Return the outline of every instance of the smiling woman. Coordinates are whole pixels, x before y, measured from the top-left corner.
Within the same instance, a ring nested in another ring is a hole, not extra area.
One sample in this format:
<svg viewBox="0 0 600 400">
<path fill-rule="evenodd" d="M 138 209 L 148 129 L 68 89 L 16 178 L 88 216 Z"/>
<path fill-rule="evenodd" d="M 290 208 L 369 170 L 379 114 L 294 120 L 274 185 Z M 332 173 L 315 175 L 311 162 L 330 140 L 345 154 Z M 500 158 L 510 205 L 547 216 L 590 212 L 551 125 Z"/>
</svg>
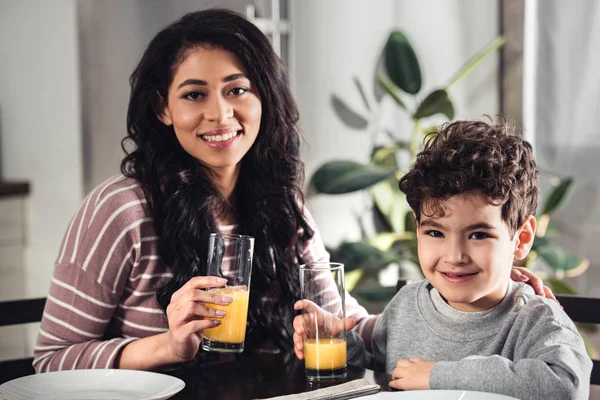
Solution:
<svg viewBox="0 0 600 400">
<path fill-rule="evenodd" d="M 302 192 L 303 168 L 299 153 L 298 114 L 284 69 L 263 32 L 243 17 L 230 11 L 213 9 L 190 14 L 159 32 L 149 44 L 130 79 L 131 93 L 127 118 L 128 135 L 122 144 L 127 153 L 121 164 L 122 175 L 112 177 L 93 191 L 85 200 L 67 228 L 58 256 L 36 347 L 34 365 L 37 372 L 81 368 L 152 369 L 202 356 L 199 347 L 204 330 L 219 325 L 223 317 L 215 309 L 231 303 L 233 298 L 204 290 L 225 285 L 219 278 L 208 276 L 206 265 L 209 237 L 214 232 L 239 233 L 255 238 L 245 351 L 291 351 L 293 304 L 300 296 L 298 264 L 330 260 L 312 219 L 304 205 Z M 367 340 L 376 321 L 347 294 L 346 315 L 355 319 Z"/>
</svg>

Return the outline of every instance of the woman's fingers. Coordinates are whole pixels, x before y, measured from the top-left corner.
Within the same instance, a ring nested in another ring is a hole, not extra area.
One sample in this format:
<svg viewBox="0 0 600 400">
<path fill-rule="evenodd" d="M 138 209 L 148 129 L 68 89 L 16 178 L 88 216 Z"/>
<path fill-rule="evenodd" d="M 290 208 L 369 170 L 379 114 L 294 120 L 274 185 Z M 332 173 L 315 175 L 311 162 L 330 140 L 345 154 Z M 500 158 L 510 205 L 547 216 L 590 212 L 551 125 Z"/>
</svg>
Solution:
<svg viewBox="0 0 600 400">
<path fill-rule="evenodd" d="M 212 328 L 219 326 L 222 322 L 218 320 L 192 320 L 181 326 L 180 329 L 174 331 L 178 337 L 179 335 L 181 340 L 183 340 L 195 334 L 201 334 L 205 329 Z"/>
<path fill-rule="evenodd" d="M 212 276 L 196 276 L 187 281 L 181 288 L 174 293 L 171 298 L 171 302 L 176 302 L 190 293 L 194 293 L 196 290 L 201 289 L 213 288 L 222 287 L 227 283 L 226 279 Z"/>
<path fill-rule="evenodd" d="M 544 288 L 545 296 L 546 298 L 551 299 L 559 303 L 560 304 L 558 300 L 555 296 L 551 289 L 547 286 L 544 285 L 543 288 Z"/>
<path fill-rule="evenodd" d="M 185 294 L 187 296 L 181 296 L 176 300 L 171 302 L 169 305 L 173 310 L 181 310 L 190 307 L 190 303 L 201 304 L 227 305 L 233 303 L 233 298 L 229 296 L 220 294 L 213 291 L 208 291 L 196 289 L 193 289 Z"/>
</svg>

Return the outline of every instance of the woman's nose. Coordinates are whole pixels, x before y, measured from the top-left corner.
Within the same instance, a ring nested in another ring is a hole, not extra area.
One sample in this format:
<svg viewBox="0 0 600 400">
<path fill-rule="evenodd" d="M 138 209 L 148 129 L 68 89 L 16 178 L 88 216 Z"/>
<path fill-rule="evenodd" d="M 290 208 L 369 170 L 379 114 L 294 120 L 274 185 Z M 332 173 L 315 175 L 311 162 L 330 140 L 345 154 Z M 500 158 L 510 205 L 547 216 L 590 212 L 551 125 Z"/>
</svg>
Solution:
<svg viewBox="0 0 600 400">
<path fill-rule="evenodd" d="M 221 96 L 215 95 L 207 103 L 207 107 L 204 112 L 206 120 L 214 122 L 221 124 L 225 123 L 227 120 L 233 116 L 233 108 L 229 102 Z"/>
</svg>

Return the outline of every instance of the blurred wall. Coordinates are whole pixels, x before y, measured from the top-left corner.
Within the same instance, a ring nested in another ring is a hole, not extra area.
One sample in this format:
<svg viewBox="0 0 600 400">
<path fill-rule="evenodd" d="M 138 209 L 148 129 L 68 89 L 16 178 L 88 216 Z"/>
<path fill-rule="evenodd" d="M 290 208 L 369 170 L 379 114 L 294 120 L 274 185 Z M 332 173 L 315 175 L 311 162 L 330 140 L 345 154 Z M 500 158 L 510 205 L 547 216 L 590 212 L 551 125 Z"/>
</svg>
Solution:
<svg viewBox="0 0 600 400">
<path fill-rule="evenodd" d="M 28 201 L 28 248 L 26 256 L 26 294 L 30 296 L 46 295 L 49 283 L 52 267 L 63 233 L 83 197 L 80 88 L 76 7 L 77 3 L 73 0 L 40 1 L 1 0 L 0 5 L 0 101 L 2 132 L 2 152 L 1 157 L 3 178 L 28 180 L 32 186 Z"/>
<path fill-rule="evenodd" d="M 600 179 L 598 173 L 598 154 L 600 150 L 600 113 L 600 57 L 598 53 L 600 46 L 600 3 L 593 0 L 581 0 L 573 8 L 558 0 L 526 2 L 524 85 L 524 122 L 527 139 L 533 142 L 540 167 L 561 177 L 572 176 L 575 180 L 572 196 L 554 216 L 553 221 L 563 232 L 557 240 L 571 252 L 590 260 L 590 267 L 585 273 L 572 281 L 582 293 L 600 298 L 600 287 L 596 284 L 600 278 Z"/>
</svg>

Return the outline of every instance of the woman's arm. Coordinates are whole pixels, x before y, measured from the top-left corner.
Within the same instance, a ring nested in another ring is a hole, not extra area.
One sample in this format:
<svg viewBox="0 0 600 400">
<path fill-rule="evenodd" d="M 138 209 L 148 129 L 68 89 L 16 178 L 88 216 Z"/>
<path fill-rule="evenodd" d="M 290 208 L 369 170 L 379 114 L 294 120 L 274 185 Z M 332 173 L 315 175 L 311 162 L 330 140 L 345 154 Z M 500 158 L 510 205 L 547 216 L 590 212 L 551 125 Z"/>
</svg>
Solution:
<svg viewBox="0 0 600 400">
<path fill-rule="evenodd" d="M 215 324 L 213 320 L 203 320 L 207 316 L 219 318 L 213 309 L 208 309 L 203 303 L 227 304 L 201 288 L 222 286 L 213 279 L 201 276 L 193 279 L 172 296 L 174 300 L 167 310 L 167 319 L 156 302 L 154 291 L 172 276 L 160 259 L 152 217 L 148 209 L 140 187 L 134 180 L 118 177 L 95 189 L 84 201 L 66 231 L 57 259 L 34 353 L 34 367 L 37 372 L 82 368 L 150 368 L 193 357 L 198 349 L 198 336 L 202 329 Z"/>
</svg>

